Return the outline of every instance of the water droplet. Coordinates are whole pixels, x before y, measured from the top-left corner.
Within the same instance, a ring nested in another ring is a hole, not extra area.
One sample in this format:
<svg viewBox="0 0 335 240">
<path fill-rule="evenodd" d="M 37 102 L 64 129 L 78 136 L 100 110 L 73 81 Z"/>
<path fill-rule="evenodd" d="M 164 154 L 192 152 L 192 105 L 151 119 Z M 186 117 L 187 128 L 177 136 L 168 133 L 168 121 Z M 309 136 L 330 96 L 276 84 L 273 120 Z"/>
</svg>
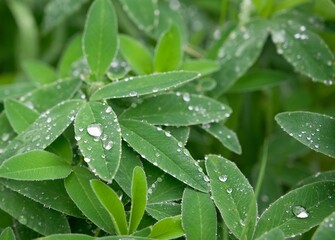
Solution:
<svg viewBox="0 0 335 240">
<path fill-rule="evenodd" d="M 205 175 L 204 177 L 204 181 L 207 182 L 211 181 L 210 180 L 209 177 Z"/>
<path fill-rule="evenodd" d="M 85 128 L 79 128 L 79 130 L 81 133 L 84 129 Z"/>
<path fill-rule="evenodd" d="M 50 123 L 52 121 L 51 117 L 48 117 L 46 121 L 48 123 Z"/>
<path fill-rule="evenodd" d="M 20 217 L 19 215 L 18 221 L 22 224 L 24 225 L 27 224 L 27 220 L 25 216 L 21 215 Z"/>
<path fill-rule="evenodd" d="M 190 100 L 190 94 L 188 93 L 184 93 L 182 97 L 185 102 L 189 102 Z"/>
<path fill-rule="evenodd" d="M 4 133 L 1 138 L 3 142 L 9 141 L 8 140 L 10 136 L 10 134 L 8 133 Z"/>
<path fill-rule="evenodd" d="M 96 137 L 100 137 L 102 135 L 103 129 L 101 125 L 102 124 L 96 123 L 92 124 L 91 124 L 87 127 L 87 131 L 89 135 Z"/>
<path fill-rule="evenodd" d="M 228 178 L 228 176 L 226 175 L 221 175 L 223 176 L 219 176 L 219 181 L 224 182 L 226 182 Z"/>
<path fill-rule="evenodd" d="M 301 206 L 293 206 L 292 209 L 292 213 L 298 218 L 303 219 L 308 218 L 309 214 L 305 208 Z"/>
<path fill-rule="evenodd" d="M 156 152 L 155 155 L 156 157 L 160 157 L 160 153 Z"/>
<path fill-rule="evenodd" d="M 84 157 L 84 161 L 88 163 L 92 160 L 91 159 L 87 157 Z"/>
<path fill-rule="evenodd" d="M 75 140 L 78 141 L 82 140 L 81 139 L 81 137 L 79 136 L 75 136 Z"/>
<path fill-rule="evenodd" d="M 110 150 L 113 146 L 113 142 L 111 141 L 105 141 L 103 144 L 103 148 L 106 150 Z"/>
<path fill-rule="evenodd" d="M 105 111 L 107 113 L 108 113 L 112 112 L 112 108 L 109 106 L 108 106 Z"/>
<path fill-rule="evenodd" d="M 153 88 L 152 91 L 154 93 L 156 93 L 160 90 L 157 88 Z"/>
<path fill-rule="evenodd" d="M 129 94 L 129 96 L 133 97 L 137 96 L 137 92 L 135 91 L 131 91 Z"/>
<path fill-rule="evenodd" d="M 229 188 L 225 191 L 229 194 L 231 194 L 233 190 L 231 189 L 233 188 Z"/>
<path fill-rule="evenodd" d="M 166 131 L 165 130 L 165 134 L 167 137 L 171 137 L 172 136 L 170 132 Z"/>
<path fill-rule="evenodd" d="M 159 164 L 157 162 L 153 162 L 153 165 L 156 166 Z"/>
</svg>

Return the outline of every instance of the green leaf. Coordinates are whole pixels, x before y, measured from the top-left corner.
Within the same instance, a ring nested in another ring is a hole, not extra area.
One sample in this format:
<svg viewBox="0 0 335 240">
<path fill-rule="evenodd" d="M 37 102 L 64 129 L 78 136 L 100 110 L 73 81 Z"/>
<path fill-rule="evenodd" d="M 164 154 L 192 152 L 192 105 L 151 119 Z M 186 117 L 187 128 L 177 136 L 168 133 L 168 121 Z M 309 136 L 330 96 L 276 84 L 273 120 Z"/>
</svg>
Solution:
<svg viewBox="0 0 335 240">
<path fill-rule="evenodd" d="M 334 238 L 335 234 L 335 227 L 334 229 L 335 223 L 335 212 L 333 212 L 333 213 L 323 220 L 315 232 L 312 238 L 312 240 L 331 240 Z"/>
<path fill-rule="evenodd" d="M 44 149 L 52 143 L 55 139 L 61 135 L 64 131 L 71 123 L 74 119 L 74 117 L 77 112 L 83 104 L 83 102 L 79 100 L 71 100 L 62 102 L 46 112 L 39 116 L 39 118 L 23 132 L 14 139 L 7 147 L 5 152 L 0 155 L 0 164 L 4 160 L 18 153 L 40 149 Z"/>
<path fill-rule="evenodd" d="M 273 0 L 252 0 L 253 4 L 261 16 L 269 16 L 271 14 L 273 7 L 275 1 Z"/>
<path fill-rule="evenodd" d="M 141 0 L 140 2 L 136 0 L 120 0 L 121 3 L 124 11 L 125 11 L 130 18 L 137 26 L 140 30 L 143 30 L 147 32 L 151 31 L 158 23 L 157 8 L 157 2 L 152 0 Z"/>
<path fill-rule="evenodd" d="M 157 220 L 162 220 L 162 219 L 171 217 L 182 214 L 181 213 L 181 204 L 173 202 L 167 201 L 168 202 L 154 203 L 149 203 L 146 208 L 146 210 L 151 216 Z"/>
<path fill-rule="evenodd" d="M 182 202 L 182 223 L 187 239 L 192 240 L 216 240 L 216 234 L 217 224 L 216 211 L 215 207 L 208 193 L 201 193 L 190 189 L 185 189 Z"/>
<path fill-rule="evenodd" d="M 25 94 L 30 91 L 32 91 L 35 87 L 35 85 L 31 83 L 17 83 L 13 84 L 9 84 L 0 86 L 0 100 L 1 102 L 5 100 L 3 99 L 9 98 L 13 98 L 21 96 Z"/>
<path fill-rule="evenodd" d="M 91 96 L 91 100 L 95 100 L 117 98 L 132 97 L 144 95 L 172 89 L 191 81 L 200 76 L 196 72 L 179 71 L 173 71 L 175 72 L 159 73 L 135 77 L 128 78 L 121 81 L 111 83 L 103 87 L 98 90 Z"/>
<path fill-rule="evenodd" d="M 7 228 L 3 230 L 2 231 L 0 235 L 0 240 L 14 240 L 16 239 L 13 231 L 9 226 L 8 228 Z"/>
<path fill-rule="evenodd" d="M 335 171 L 333 170 L 331 171 L 319 172 L 315 174 L 314 175 L 304 179 L 299 182 L 295 187 L 301 187 L 308 184 L 317 182 L 330 181 L 335 181 Z"/>
<path fill-rule="evenodd" d="M 22 154 L 16 155 L 4 161 L 0 167 L 0 177 L 11 179 L 20 180 L 48 180 L 59 179 L 67 177 L 71 172 L 71 166 L 66 163 L 63 159 L 52 153 L 40 150 L 34 150 L 36 151 L 27 152 Z"/>
<path fill-rule="evenodd" d="M 230 116 L 231 110 L 228 106 L 208 97 L 186 93 L 180 93 L 169 93 L 151 97 L 145 98 L 142 103 L 138 104 L 136 107 L 132 107 L 126 110 L 120 117 L 124 119 L 143 120 L 151 124 L 160 125 L 181 126 L 185 126 L 206 123 L 223 120 Z"/>
<path fill-rule="evenodd" d="M 133 38 L 126 35 L 121 35 L 119 36 L 120 40 L 120 50 L 123 56 L 126 60 L 131 66 L 134 72 L 138 74 L 139 75 L 149 74 L 153 72 L 153 66 L 151 53 L 146 48 L 142 43 Z"/>
<path fill-rule="evenodd" d="M 50 31 L 54 28 L 62 23 L 70 16 L 80 9 L 81 6 L 87 2 L 87 0 L 68 0 L 65 2 L 62 0 L 51 0 L 53 1 L 49 1 L 44 10 L 44 16 L 42 24 L 42 28 L 45 33 Z"/>
<path fill-rule="evenodd" d="M 39 114 L 22 103 L 16 100 L 12 99 L 6 99 L 4 103 L 6 114 L 7 117 L 11 125 L 17 134 L 21 133 L 28 127 L 38 118 Z"/>
<path fill-rule="evenodd" d="M 136 166 L 138 166 L 142 167 L 142 164 L 139 158 L 139 157 L 133 150 L 126 146 L 126 144 L 122 144 L 122 151 L 119 169 L 118 170 L 115 176 L 115 180 L 125 193 L 129 196 L 131 196 L 131 188 L 133 171 Z"/>
<path fill-rule="evenodd" d="M 230 150 L 238 154 L 242 154 L 242 150 L 238 139 L 236 133 L 224 126 L 223 124 L 219 123 L 212 123 L 210 124 L 206 124 L 201 127 L 205 130 L 205 131 L 209 133 L 217 139 L 226 147 Z"/>
<path fill-rule="evenodd" d="M 172 137 L 170 133 L 158 129 L 153 126 L 143 122 L 128 120 L 122 120 L 120 123 L 124 140 L 128 142 L 132 148 L 133 148 L 146 159 L 153 164 L 174 177 L 188 185 L 203 192 L 208 192 L 208 187 L 206 181 L 204 180 L 205 176 L 203 172 L 199 172 L 199 166 L 197 166 L 197 162 L 192 158 L 186 148 L 180 145 L 176 139 Z"/>
<path fill-rule="evenodd" d="M 66 77 L 71 76 L 71 72 L 73 63 L 82 57 L 83 53 L 82 52 L 82 44 L 81 46 L 82 40 L 82 35 L 75 35 L 70 41 L 63 53 L 58 64 L 58 77 L 62 78 Z M 60 0 L 55 0 L 58 1 Z"/>
<path fill-rule="evenodd" d="M 65 216 L 53 210 L 46 208 L 42 205 L 31 200 L 25 197 L 2 186 L 0 186 L 0 209 L 1 209 L 9 214 L 19 221 L 22 224 L 26 226 L 43 235 L 46 235 L 58 233 L 66 233 L 70 232 L 70 228 Z"/>
<path fill-rule="evenodd" d="M 77 78 L 70 78 L 51 83 L 53 84 L 44 85 L 25 95 L 19 98 L 19 100 L 27 105 L 27 106 L 36 110 L 39 112 L 43 112 L 49 109 L 62 101 L 69 99 L 77 92 L 81 85 L 81 80 Z"/>
<path fill-rule="evenodd" d="M 282 11 L 286 9 L 291 9 L 299 5 L 309 2 L 311 0 L 276 0 L 274 1 L 273 12 L 277 12 Z"/>
<path fill-rule="evenodd" d="M 35 239 L 36 240 L 95 240 L 96 238 L 91 236 L 80 234 L 56 234 L 54 235 L 50 235 L 48 236 Z"/>
<path fill-rule="evenodd" d="M 100 202 L 96 195 L 93 191 L 90 185 L 90 180 L 95 179 L 94 175 L 89 171 L 85 168 L 81 167 L 76 167 L 69 177 L 65 179 L 65 186 L 66 190 L 70 197 L 77 206 L 83 213 L 86 217 L 103 230 L 109 233 L 114 233 L 114 229 L 112 225 L 112 220 L 108 212 Z"/>
<path fill-rule="evenodd" d="M 111 107 L 97 102 L 90 102 L 85 105 L 78 113 L 75 120 L 75 132 L 79 147 L 84 157 L 84 161 L 87 162 L 91 169 L 101 178 L 107 181 L 112 181 L 119 167 L 121 154 L 121 139 L 120 128 L 118 123 L 116 114 L 113 111 Z"/>
<path fill-rule="evenodd" d="M 160 239 L 166 239 L 166 240 L 180 237 L 184 235 L 184 232 L 181 225 L 181 216 L 176 216 L 174 217 L 166 218 L 161 220 L 154 225 L 153 224 L 152 230 L 149 236 L 148 235 L 149 238 Z"/>
<path fill-rule="evenodd" d="M 296 111 L 298 112 L 286 112 L 278 114 L 275 118 L 277 122 L 288 134 L 315 151 L 320 152 L 331 157 L 335 158 L 335 149 L 331 146 L 334 146 L 335 142 L 334 136 L 333 134 L 335 130 L 335 121 L 332 117 L 316 113 L 308 112 Z"/>
<path fill-rule="evenodd" d="M 42 204 L 47 208 L 51 208 L 55 210 L 66 214 L 72 216 L 78 217 L 82 217 L 82 214 L 73 202 L 69 197 L 65 189 L 63 180 L 41 181 L 19 181 L 7 179 L 0 179 L 0 182 L 8 188 L 24 196 Z"/>
<path fill-rule="evenodd" d="M 84 33 L 83 38 L 83 50 L 84 54 L 87 58 L 88 64 L 98 80 L 102 78 L 112 61 L 117 51 L 118 46 L 117 29 L 117 20 L 114 8 L 112 2 L 109 0 L 95 0 L 92 4 L 87 15 Z"/>
<path fill-rule="evenodd" d="M 27 60 L 23 62 L 22 67 L 24 72 L 29 79 L 37 85 L 42 85 L 51 83 L 55 81 L 56 79 L 56 73 L 54 69 L 49 65 L 41 61 L 37 60 Z"/>
<path fill-rule="evenodd" d="M 255 240 L 285 240 L 285 236 L 283 232 L 283 230 L 282 232 L 279 228 L 275 228 L 273 229 L 268 232 L 267 232 L 260 237 Z"/>
<path fill-rule="evenodd" d="M 6 146 L 8 146 L 8 145 L 16 135 L 9 122 L 7 117 L 5 113 L 5 111 L 3 111 L 0 115 L 0 154 L 4 153 Z"/>
<path fill-rule="evenodd" d="M 257 208 L 255 196 L 252 187 L 246 178 L 237 167 L 236 164 L 222 157 L 214 155 L 209 155 L 206 164 L 207 173 L 209 173 L 211 190 L 214 201 L 220 212 L 225 223 L 230 230 L 237 238 L 246 239 L 251 239 L 256 222 L 257 212 Z"/>
<path fill-rule="evenodd" d="M 118 235 L 125 234 L 129 233 L 128 232 L 128 227 L 126 219 L 126 216 L 123 205 L 117 194 L 110 188 L 105 184 L 98 180 L 91 180 L 90 182 L 92 188 L 100 202 L 105 208 L 109 213 L 112 219 L 115 228 Z"/>
<path fill-rule="evenodd" d="M 133 171 L 132 186 L 131 203 L 131 207 L 129 225 L 129 234 L 131 234 L 135 232 L 140 223 L 145 211 L 147 200 L 147 183 L 145 174 L 144 170 L 140 167 L 135 167 Z"/>
<path fill-rule="evenodd" d="M 182 61 L 183 55 L 183 49 L 181 35 L 177 26 L 173 24 L 167 31 L 162 34 L 159 39 L 155 50 L 154 65 L 154 70 L 157 72 L 163 72 L 175 70 L 179 69 Z"/>
<path fill-rule="evenodd" d="M 314 81 L 318 81 L 327 84 L 331 84 L 334 76 L 334 56 L 324 41 L 316 33 L 312 32 L 302 25 L 293 21 L 287 21 L 287 19 L 279 16 L 272 21 L 271 29 L 272 41 L 276 44 L 278 53 L 283 55 L 284 58 L 299 72 L 309 77 Z"/>
<path fill-rule="evenodd" d="M 331 0 L 320 0 L 314 2 L 314 12 L 322 18 L 325 19 L 330 20 L 334 20 L 335 18 L 335 5 L 333 1 Z"/>
<path fill-rule="evenodd" d="M 202 76 L 211 74 L 219 70 L 220 67 L 218 63 L 215 61 L 207 59 L 199 59 L 195 60 L 193 59 L 189 59 L 184 62 L 181 67 L 182 70 L 192 71 L 196 71 L 200 73 Z"/>
<path fill-rule="evenodd" d="M 94 238 L 97 240 L 120 240 L 120 237 L 123 240 L 153 240 L 150 238 L 143 237 L 133 236 L 106 236 L 108 237 Z"/>
<path fill-rule="evenodd" d="M 182 142 L 184 146 L 186 145 L 189 138 L 190 132 L 190 127 L 181 127 L 177 126 L 179 127 L 166 127 L 165 130 L 169 131 L 173 137 L 177 139 L 178 141 Z"/>
<path fill-rule="evenodd" d="M 275 228 L 282 230 L 286 238 L 305 232 L 322 222 L 325 217 L 335 211 L 335 206 L 333 198 L 335 197 L 334 190 L 335 182 L 316 182 L 318 183 L 309 184 L 303 187 L 291 191 L 273 203 L 261 216 L 258 222 L 255 234 L 256 238 Z"/>
<path fill-rule="evenodd" d="M 267 29 L 267 25 L 268 25 L 266 21 L 257 19 L 250 22 L 244 26 L 239 27 L 230 33 L 228 39 L 225 41 L 218 54 L 219 59 L 218 60 L 221 65 L 221 69 L 219 73 L 222 79 L 218 82 L 218 92 L 221 93 L 228 90 L 241 76 L 245 74 L 247 70 L 251 67 L 258 58 L 261 52 L 267 38 L 268 34 Z"/>
<path fill-rule="evenodd" d="M 65 161 L 69 164 L 71 165 L 73 160 L 73 151 L 72 146 L 68 139 L 63 135 L 61 135 L 45 149 L 48 151 L 54 153 L 59 156 Z"/>
</svg>

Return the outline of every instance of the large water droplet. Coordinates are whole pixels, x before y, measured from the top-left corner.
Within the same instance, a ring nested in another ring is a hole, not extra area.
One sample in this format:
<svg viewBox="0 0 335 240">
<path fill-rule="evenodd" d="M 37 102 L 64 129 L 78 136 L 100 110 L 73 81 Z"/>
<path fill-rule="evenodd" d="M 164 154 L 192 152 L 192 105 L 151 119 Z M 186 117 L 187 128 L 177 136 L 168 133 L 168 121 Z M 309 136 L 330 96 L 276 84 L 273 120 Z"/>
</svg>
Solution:
<svg viewBox="0 0 335 240">
<path fill-rule="evenodd" d="M 182 97 L 185 102 L 189 102 L 190 100 L 190 94 L 188 93 L 184 93 Z"/>
<path fill-rule="evenodd" d="M 224 182 L 226 182 L 228 178 L 227 175 L 221 175 L 223 176 L 219 176 L 219 181 Z"/>
<path fill-rule="evenodd" d="M 105 141 L 103 145 L 104 149 L 106 150 L 110 150 L 113 146 L 113 142 L 111 141 Z"/>
<path fill-rule="evenodd" d="M 305 208 L 301 206 L 293 206 L 292 209 L 293 214 L 298 218 L 303 219 L 308 217 L 309 215 L 309 214 Z"/>
<path fill-rule="evenodd" d="M 94 137 L 100 137 L 102 135 L 103 129 L 101 125 L 102 124 L 96 123 L 92 123 L 94 124 L 90 124 L 87 128 L 87 130 L 88 134 Z"/>
<path fill-rule="evenodd" d="M 88 163 L 92 160 L 91 159 L 87 157 L 84 157 L 84 161 Z"/>
</svg>

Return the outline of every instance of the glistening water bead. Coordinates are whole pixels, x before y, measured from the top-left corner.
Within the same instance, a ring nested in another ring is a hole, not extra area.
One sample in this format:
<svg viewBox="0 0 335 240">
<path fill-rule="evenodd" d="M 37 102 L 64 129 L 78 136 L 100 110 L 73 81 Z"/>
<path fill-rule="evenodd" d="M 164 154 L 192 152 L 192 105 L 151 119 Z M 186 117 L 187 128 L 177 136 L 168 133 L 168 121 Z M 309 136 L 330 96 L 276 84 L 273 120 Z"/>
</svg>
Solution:
<svg viewBox="0 0 335 240">
<path fill-rule="evenodd" d="M 292 213 L 298 218 L 303 219 L 308 218 L 309 214 L 305 208 L 301 206 L 293 206 L 292 209 Z"/>
<path fill-rule="evenodd" d="M 90 124 L 87 128 L 87 130 L 88 134 L 94 137 L 100 137 L 102 135 L 103 129 L 101 125 L 102 124 L 96 123 L 92 123 L 94 124 Z"/>
</svg>

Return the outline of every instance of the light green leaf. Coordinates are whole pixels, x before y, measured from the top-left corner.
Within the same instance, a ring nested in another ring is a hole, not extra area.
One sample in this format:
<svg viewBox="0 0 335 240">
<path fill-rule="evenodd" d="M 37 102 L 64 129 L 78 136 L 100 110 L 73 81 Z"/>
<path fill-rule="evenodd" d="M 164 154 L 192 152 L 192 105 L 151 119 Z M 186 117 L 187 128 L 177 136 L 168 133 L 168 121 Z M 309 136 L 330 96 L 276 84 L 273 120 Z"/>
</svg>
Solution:
<svg viewBox="0 0 335 240">
<path fill-rule="evenodd" d="M 253 4 L 261 16 L 269 16 L 271 14 L 275 0 L 252 0 Z"/>
<path fill-rule="evenodd" d="M 139 157 L 133 150 L 126 146 L 126 144 L 122 144 L 122 151 L 119 169 L 118 170 L 116 174 L 114 179 L 126 194 L 130 197 L 131 195 L 132 173 L 133 174 L 134 167 L 138 166 L 142 167 L 142 164 L 139 158 Z"/>
<path fill-rule="evenodd" d="M 216 235 L 217 224 L 216 211 L 215 207 L 209 195 L 210 194 L 198 192 L 187 188 L 184 192 L 182 203 L 182 223 L 184 231 L 188 240 L 216 240 Z"/>
<path fill-rule="evenodd" d="M 153 66 L 151 53 L 146 48 L 142 43 L 131 37 L 126 35 L 121 35 L 119 36 L 120 40 L 120 50 L 123 56 L 126 60 L 131 66 L 134 72 L 138 74 L 139 75 L 149 74 L 153 72 Z"/>
<path fill-rule="evenodd" d="M 335 158 L 335 150 L 333 147 L 335 144 L 335 139 L 333 134 L 335 131 L 335 121 L 332 117 L 316 113 L 308 112 L 296 111 L 298 112 L 286 112 L 278 114 L 275 118 L 277 122 L 288 134 L 315 151 L 320 152 L 331 157 Z"/>
<path fill-rule="evenodd" d="M 305 179 L 304 179 L 298 183 L 294 188 L 301 187 L 308 184 L 317 182 L 330 181 L 335 181 L 335 171 L 333 170 L 331 171 L 319 172 Z"/>
<path fill-rule="evenodd" d="M 177 26 L 173 24 L 167 31 L 163 33 L 158 41 L 155 51 L 154 64 L 154 70 L 157 72 L 163 72 L 175 70 L 179 69 L 182 61 L 183 55 L 183 49 L 181 35 Z"/>
<path fill-rule="evenodd" d="M 143 120 L 151 124 L 160 125 L 181 126 L 185 126 L 206 123 L 223 120 L 230 116 L 231 110 L 228 106 L 213 99 L 203 96 L 177 92 L 179 93 L 169 93 L 151 97 L 145 98 L 142 103 L 138 104 L 135 108 L 133 107 L 126 110 L 120 117 L 124 119 Z"/>
<path fill-rule="evenodd" d="M 276 44 L 278 53 L 283 55 L 284 58 L 299 72 L 309 77 L 314 81 L 318 81 L 327 84 L 331 84 L 334 76 L 334 56 L 324 41 L 319 36 L 319 35 L 309 30 L 304 26 L 294 21 L 287 21 L 287 19 L 279 16 L 279 17 L 273 19 L 271 26 L 271 33 L 273 41 Z"/>
<path fill-rule="evenodd" d="M 128 78 L 121 81 L 111 83 L 103 87 L 98 90 L 91 96 L 91 100 L 95 100 L 117 98 L 132 97 L 144 95 L 172 89 L 191 81 L 200 76 L 196 72 L 179 71 L 173 71 L 175 72 L 159 73 L 135 77 Z"/>
<path fill-rule="evenodd" d="M 74 157 L 73 152 L 72 146 L 70 142 L 64 135 L 61 135 L 45 149 L 48 151 L 54 153 L 59 156 L 65 161 L 69 164 L 71 165 Z"/>
<path fill-rule="evenodd" d="M 147 183 L 145 174 L 144 170 L 140 167 L 138 167 L 138 166 L 134 168 L 132 182 L 131 207 L 129 225 L 129 234 L 131 234 L 135 232 L 137 228 L 141 221 L 145 211 L 147 200 Z"/>
<path fill-rule="evenodd" d="M 46 112 L 39 116 L 39 118 L 23 132 L 14 139 L 7 147 L 5 152 L 0 155 L 0 164 L 4 160 L 18 153 L 40 149 L 44 149 L 50 145 L 55 139 L 61 135 L 64 131 L 71 123 L 74 119 L 74 117 L 80 108 L 83 104 L 83 102 L 79 100 L 71 100 L 62 102 Z"/>
<path fill-rule="evenodd" d="M 122 136 L 130 145 L 134 149 L 150 162 L 179 180 L 192 187 L 201 191 L 206 192 L 208 191 L 208 187 L 206 181 L 204 180 L 205 176 L 203 172 L 199 172 L 199 166 L 197 166 L 197 162 L 192 158 L 186 148 L 183 147 L 176 139 L 172 137 L 170 133 L 166 132 L 146 123 L 132 120 L 122 120 L 121 122 Z"/>
<path fill-rule="evenodd" d="M 2 231 L 0 235 L 0 240 L 14 240 L 16 239 L 13 231 L 10 227 L 8 227 L 3 230 Z"/>
<path fill-rule="evenodd" d="M 19 221 L 20 223 L 24 225 L 43 235 L 46 235 L 60 233 L 66 233 L 70 232 L 70 228 L 66 218 L 64 215 L 53 210 L 46 208 L 42 205 L 31 200 L 17 193 L 10 190 L 3 186 L 0 186 L 0 209 L 1 209 L 9 214 Z"/>
<path fill-rule="evenodd" d="M 312 238 L 312 240 L 331 240 L 334 238 L 335 234 L 335 212 L 333 212 L 333 213 L 323 220 L 315 232 Z"/>
<path fill-rule="evenodd" d="M 87 0 L 68 0 L 64 2 L 64 0 L 51 0 L 53 1 L 49 1 L 44 10 L 44 16 L 43 20 L 42 25 L 43 30 L 45 33 L 50 31 L 57 26 L 64 22 L 66 18 L 67 18 L 73 14 L 80 9 L 81 6 L 87 2 Z"/>
<path fill-rule="evenodd" d="M 251 67 L 258 58 L 261 52 L 266 40 L 268 35 L 267 28 L 267 21 L 258 19 L 250 22 L 244 26 L 239 27 L 230 33 L 228 39 L 225 41 L 218 54 L 219 59 L 218 60 L 221 65 L 221 69 L 218 75 L 222 78 L 218 83 L 218 94 L 228 90 L 241 76 L 245 74 L 247 70 Z"/>
<path fill-rule="evenodd" d="M 7 117 L 5 113 L 5 111 L 3 111 L 0 115 L 0 154 L 4 153 L 5 149 L 16 135 L 9 122 Z"/>
<path fill-rule="evenodd" d="M 51 83 L 55 81 L 56 79 L 56 73 L 54 69 L 49 65 L 41 61 L 37 60 L 27 60 L 23 62 L 22 67 L 24 72 L 29 79 L 37 85 L 42 85 Z"/>
<path fill-rule="evenodd" d="M 41 181 L 19 181 L 7 179 L 0 179 L 0 182 L 8 188 L 18 193 L 39 203 L 48 208 L 51 208 L 62 213 L 72 216 L 78 217 L 82 218 L 82 214 L 73 202 L 69 197 L 65 189 L 63 180 Z"/>
<path fill-rule="evenodd" d="M 215 61 L 207 59 L 199 59 L 195 60 L 193 59 L 189 59 L 184 62 L 181 67 L 182 70 L 192 71 L 196 71 L 200 73 L 202 76 L 211 74 L 219 70 L 220 67 L 218 63 Z"/>
<path fill-rule="evenodd" d="M 171 217 L 182 214 L 181 213 L 181 204 L 173 202 L 167 201 L 168 202 L 154 203 L 149 203 L 146 208 L 146 210 L 151 216 L 157 220 L 162 220 L 162 219 Z"/>
<path fill-rule="evenodd" d="M 83 53 L 82 52 L 82 44 L 81 46 L 82 40 L 82 35 L 75 35 L 70 41 L 63 53 L 58 64 L 58 77 L 62 78 L 66 77 L 71 76 L 71 71 L 73 63 L 81 58 L 82 58 Z M 60 0 L 55 0 L 58 1 Z"/>
<path fill-rule="evenodd" d="M 121 3 L 124 11 L 125 11 L 130 18 L 137 26 L 140 30 L 143 30 L 147 32 L 151 31 L 158 23 L 157 6 L 157 2 L 153 0 L 140 0 L 142 1 L 134 0 L 120 0 Z"/>
<path fill-rule="evenodd" d="M 335 182 L 316 182 L 318 183 L 309 184 L 303 187 L 291 191 L 273 203 L 261 216 L 258 222 L 255 234 L 256 238 L 275 228 L 282 230 L 286 238 L 305 232 L 322 222 L 325 217 L 335 211 L 335 206 L 334 199 L 335 195 L 334 190 L 335 186 Z"/>
<path fill-rule="evenodd" d="M 77 92 L 81 85 L 81 80 L 77 78 L 70 78 L 51 83 L 53 84 L 44 85 L 27 94 L 23 95 L 19 100 L 27 105 L 28 107 L 33 108 L 39 112 L 43 112 L 49 109 L 62 101 L 69 99 Z"/>
<path fill-rule="evenodd" d="M 206 164 L 207 173 L 209 173 L 211 190 L 214 201 L 220 212 L 225 223 L 230 230 L 237 238 L 246 239 L 251 239 L 256 222 L 257 212 L 257 208 L 255 196 L 252 187 L 246 178 L 237 167 L 236 164 L 222 157 L 214 155 L 209 155 Z"/>
<path fill-rule="evenodd" d="M 238 139 L 236 133 L 224 126 L 223 124 L 219 123 L 212 123 L 210 124 L 206 124 L 201 127 L 205 130 L 205 131 L 209 133 L 217 139 L 226 147 L 230 150 L 238 154 L 242 154 L 242 150 Z"/>
<path fill-rule="evenodd" d="M 35 87 L 35 85 L 31 83 L 13 83 L 15 84 L 0 85 L 0 100 L 1 102 L 5 100 L 3 99 L 9 98 L 13 98 L 21 96 L 25 94 L 30 91 L 32 91 Z"/>
<path fill-rule="evenodd" d="M 73 233 L 75 234 L 59 234 L 51 235 L 35 239 L 36 240 L 94 240 L 97 238 L 90 236 L 81 234 L 77 234 Z"/>
<path fill-rule="evenodd" d="M 181 225 L 181 216 L 177 216 L 173 217 L 167 218 L 161 220 L 154 225 L 153 224 L 152 230 L 149 236 L 148 235 L 149 238 L 160 239 L 165 239 L 167 240 L 176 238 L 180 237 L 184 235 L 184 232 Z"/>
<path fill-rule="evenodd" d="M 285 236 L 283 232 L 283 230 L 282 232 L 279 228 L 275 228 L 273 229 L 268 232 L 267 232 L 260 237 L 255 240 L 285 240 Z"/>
<path fill-rule="evenodd" d="M 75 129 L 76 137 L 80 150 L 84 156 L 84 160 L 99 177 L 107 181 L 112 181 L 119 167 L 121 154 L 121 140 L 120 127 L 116 116 L 111 107 L 97 102 L 90 102 L 85 105 L 78 113 L 75 120 Z"/>
<path fill-rule="evenodd" d="M 20 180 L 48 180 L 59 179 L 67 177 L 72 171 L 71 166 L 66 163 L 63 159 L 52 153 L 46 151 L 38 150 L 27 152 L 22 154 L 16 155 L 4 161 L 0 167 L 0 177 L 11 179 Z"/>
<path fill-rule="evenodd" d="M 335 3 L 331 0 L 321 0 L 317 1 L 314 1 L 314 12 L 320 16 L 321 18 L 329 20 L 334 20 L 335 18 Z"/>
<path fill-rule="evenodd" d="M 153 240 L 150 238 L 143 237 L 133 236 L 106 236 L 108 237 L 95 238 L 95 240 L 120 240 L 120 237 L 123 240 Z"/>
<path fill-rule="evenodd" d="M 309 2 L 311 1 L 309 0 L 274 0 L 273 12 L 277 12 L 282 11 L 286 9 L 290 9 L 302 4 Z"/>
<path fill-rule="evenodd" d="M 179 127 L 166 127 L 165 130 L 170 132 L 172 136 L 178 140 L 178 141 L 182 142 L 184 146 L 186 145 L 189 138 L 190 132 L 190 127 L 181 127 L 177 126 Z"/>
<path fill-rule="evenodd" d="M 90 185 L 90 180 L 95 179 L 94 175 L 89 171 L 85 168 L 81 167 L 77 167 L 73 171 L 68 178 L 65 179 L 65 186 L 66 190 L 70 197 L 77 206 L 83 213 L 86 217 L 103 230 L 109 233 L 114 233 L 114 229 L 112 224 L 112 220 L 108 212 L 100 202 L 96 195 L 93 191 Z"/>
<path fill-rule="evenodd" d="M 11 125 L 17 134 L 21 133 L 28 127 L 38 118 L 39 114 L 22 103 L 16 100 L 12 99 L 6 99 L 4 103 L 6 115 Z"/>
<path fill-rule="evenodd" d="M 105 184 L 98 180 L 91 180 L 90 183 L 92 188 L 100 202 L 105 208 L 109 213 L 112 219 L 115 228 L 118 235 L 125 234 L 129 233 L 128 232 L 128 227 L 126 219 L 126 216 L 123 205 L 117 194 L 110 188 Z"/>
<path fill-rule="evenodd" d="M 117 29 L 117 20 L 114 8 L 112 2 L 109 0 L 95 0 L 92 4 L 87 15 L 84 33 L 83 38 L 83 52 L 86 57 L 91 70 L 92 70 L 98 81 L 102 78 L 112 61 L 117 51 L 118 46 Z"/>
</svg>

